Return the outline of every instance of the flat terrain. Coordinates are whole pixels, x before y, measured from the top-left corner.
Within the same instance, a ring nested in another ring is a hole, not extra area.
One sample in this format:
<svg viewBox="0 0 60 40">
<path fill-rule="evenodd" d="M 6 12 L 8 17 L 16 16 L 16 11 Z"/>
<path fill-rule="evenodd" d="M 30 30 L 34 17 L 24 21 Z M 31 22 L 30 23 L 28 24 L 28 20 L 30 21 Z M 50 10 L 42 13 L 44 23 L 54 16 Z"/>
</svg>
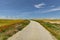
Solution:
<svg viewBox="0 0 60 40">
<path fill-rule="evenodd" d="M 60 20 L 56 20 L 52 19 L 54 20 L 34 20 L 38 22 L 44 27 L 53 35 L 58 39 L 56 40 L 60 40 Z"/>
<path fill-rule="evenodd" d="M 51 35 L 49 31 L 46 30 L 43 26 L 38 23 L 34 21 L 31 21 L 29 25 L 22 30 L 17 33 L 11 37 L 7 39 L 10 40 L 55 40 L 55 38 Z"/>
<path fill-rule="evenodd" d="M 13 20 L 5 19 L 0 19 L 0 40 L 7 40 L 7 38 L 11 37 L 13 35 L 19 31 L 20 31 L 29 24 L 30 21 L 26 20 L 19 20 L 21 19 L 17 20 Z"/>
</svg>

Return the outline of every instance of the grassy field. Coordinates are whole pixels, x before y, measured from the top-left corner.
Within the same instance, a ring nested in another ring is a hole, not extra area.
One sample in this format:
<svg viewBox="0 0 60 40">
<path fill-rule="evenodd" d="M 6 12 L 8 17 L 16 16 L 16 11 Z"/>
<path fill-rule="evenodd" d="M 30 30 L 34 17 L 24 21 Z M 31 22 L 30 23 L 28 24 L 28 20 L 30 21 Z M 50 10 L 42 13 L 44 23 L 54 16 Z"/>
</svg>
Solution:
<svg viewBox="0 0 60 40">
<path fill-rule="evenodd" d="M 11 37 L 11 36 L 19 31 L 20 31 L 30 23 L 30 21 L 28 20 L 14 20 L 4 19 L 0 19 L 0 40 L 7 40 L 7 38 Z"/>
<path fill-rule="evenodd" d="M 53 35 L 59 40 L 60 40 L 60 20 L 34 20 L 40 23 L 42 25 L 49 31 L 50 31 L 52 35 Z"/>
</svg>

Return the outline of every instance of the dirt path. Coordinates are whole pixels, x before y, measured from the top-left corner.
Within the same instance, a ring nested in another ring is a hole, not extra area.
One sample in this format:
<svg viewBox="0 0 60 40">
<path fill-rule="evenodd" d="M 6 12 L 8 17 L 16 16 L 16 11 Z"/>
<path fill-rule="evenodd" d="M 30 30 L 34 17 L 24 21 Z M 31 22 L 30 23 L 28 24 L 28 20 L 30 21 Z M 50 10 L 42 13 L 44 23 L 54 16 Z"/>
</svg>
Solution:
<svg viewBox="0 0 60 40">
<path fill-rule="evenodd" d="M 50 33 L 51 32 L 49 32 L 42 26 L 38 23 L 34 21 L 31 21 L 30 24 L 21 31 L 20 31 L 11 37 L 7 39 L 9 40 L 55 40 Z"/>
</svg>

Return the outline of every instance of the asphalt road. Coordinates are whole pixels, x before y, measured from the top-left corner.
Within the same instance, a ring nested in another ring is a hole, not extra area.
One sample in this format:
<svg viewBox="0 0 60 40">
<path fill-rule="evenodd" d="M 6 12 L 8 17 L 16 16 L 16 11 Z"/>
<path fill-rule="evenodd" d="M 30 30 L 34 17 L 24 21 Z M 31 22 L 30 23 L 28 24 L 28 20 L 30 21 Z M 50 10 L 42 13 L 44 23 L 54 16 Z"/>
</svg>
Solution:
<svg viewBox="0 0 60 40">
<path fill-rule="evenodd" d="M 22 30 L 18 32 L 11 37 L 6 40 L 56 40 L 50 33 L 49 31 L 48 31 L 41 25 L 37 22 L 33 21 L 32 20 L 28 26 L 27 26 Z"/>
</svg>

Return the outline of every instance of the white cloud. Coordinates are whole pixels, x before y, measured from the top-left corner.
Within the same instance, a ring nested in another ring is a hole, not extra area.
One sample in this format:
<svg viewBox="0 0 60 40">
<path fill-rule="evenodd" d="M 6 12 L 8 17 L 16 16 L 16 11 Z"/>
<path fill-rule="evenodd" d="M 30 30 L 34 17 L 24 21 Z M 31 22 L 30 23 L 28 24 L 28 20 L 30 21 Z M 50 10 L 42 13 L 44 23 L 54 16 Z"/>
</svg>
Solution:
<svg viewBox="0 0 60 40">
<path fill-rule="evenodd" d="M 55 7 L 55 5 L 51 5 L 50 7 Z"/>
<path fill-rule="evenodd" d="M 48 10 L 42 12 L 42 13 L 46 13 L 51 12 L 60 11 L 60 7 L 56 7 L 58 8 L 55 8 Z"/>
<path fill-rule="evenodd" d="M 9 16 L 0 16 L 0 19 L 19 19 L 18 16 L 11 16 L 13 17 Z"/>
<path fill-rule="evenodd" d="M 39 8 L 43 8 L 44 5 L 45 7 L 45 4 L 43 3 L 39 3 L 41 4 L 35 4 L 34 7 Z"/>
</svg>

